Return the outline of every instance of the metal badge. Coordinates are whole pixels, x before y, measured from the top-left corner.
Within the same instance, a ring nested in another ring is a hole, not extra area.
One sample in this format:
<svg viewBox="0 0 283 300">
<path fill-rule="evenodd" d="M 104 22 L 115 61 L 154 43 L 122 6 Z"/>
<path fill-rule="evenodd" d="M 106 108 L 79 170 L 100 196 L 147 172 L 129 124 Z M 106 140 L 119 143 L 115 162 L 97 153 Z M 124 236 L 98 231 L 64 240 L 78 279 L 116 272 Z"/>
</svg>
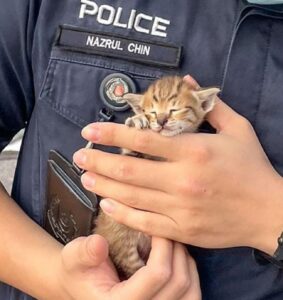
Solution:
<svg viewBox="0 0 283 300">
<path fill-rule="evenodd" d="M 102 82 L 100 88 L 100 95 L 102 100 L 107 107 L 112 109 L 115 111 L 126 111 L 129 107 L 128 103 L 122 99 L 123 95 L 127 93 L 136 93 L 136 87 L 134 81 L 128 76 L 124 74 L 120 73 L 114 73 L 106 77 Z"/>
</svg>

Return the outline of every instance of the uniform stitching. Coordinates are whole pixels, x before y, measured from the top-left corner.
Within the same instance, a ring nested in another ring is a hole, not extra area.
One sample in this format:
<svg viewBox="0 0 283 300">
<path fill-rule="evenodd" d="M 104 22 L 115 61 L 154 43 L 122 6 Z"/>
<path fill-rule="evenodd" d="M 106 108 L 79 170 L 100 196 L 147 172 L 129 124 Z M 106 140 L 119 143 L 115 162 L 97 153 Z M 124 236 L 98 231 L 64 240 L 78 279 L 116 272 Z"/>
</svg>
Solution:
<svg viewBox="0 0 283 300">
<path fill-rule="evenodd" d="M 227 45 L 227 52 L 225 56 L 226 57 L 224 65 L 224 67 L 221 74 L 220 75 L 220 82 L 221 90 L 223 90 L 225 82 L 226 76 L 227 71 L 229 63 L 231 51 L 234 43 L 234 39 L 237 32 L 234 31 L 237 29 L 237 28 L 239 20 L 241 13 L 241 9 L 240 2 L 238 2 L 236 11 L 235 15 L 235 19 L 233 23 L 231 35 L 231 38 L 228 40 Z"/>
<path fill-rule="evenodd" d="M 89 122 L 82 118 L 77 116 L 78 115 L 59 103 L 54 101 L 54 79 L 56 70 L 58 66 L 58 62 L 67 63 L 73 63 L 96 67 L 100 68 L 113 70 L 114 69 L 106 66 L 99 65 L 99 66 L 83 62 L 78 62 L 77 60 L 65 59 L 51 57 L 50 64 L 47 71 L 47 75 L 45 81 L 43 85 L 42 93 L 44 97 L 41 97 L 55 112 L 69 121 L 78 126 L 82 128 Z M 154 78 L 149 75 L 145 75 L 145 72 L 141 75 L 133 75 L 134 78 L 149 81 L 159 78 L 157 75 Z M 115 68 L 115 71 L 120 71 L 123 69 Z M 131 74 L 131 72 L 126 72 Z M 148 78 L 144 76 L 150 77 Z"/>
<path fill-rule="evenodd" d="M 56 61 L 54 61 L 54 64 L 52 72 L 50 75 L 49 82 L 49 89 L 47 95 L 47 96 L 52 97 L 52 94 L 54 90 L 54 79 L 57 66 L 58 62 Z"/>
<path fill-rule="evenodd" d="M 36 115 L 36 121 L 35 119 L 37 130 L 36 128 L 37 133 L 38 151 L 38 163 L 39 177 L 36 177 L 36 183 L 38 187 L 38 196 L 40 199 L 40 197 L 42 193 L 41 182 L 43 181 L 42 176 L 42 172 L 41 155 L 42 155 L 41 148 L 41 140 L 39 131 L 38 120 L 38 115 Z M 41 212 L 40 219 L 40 223 L 43 224 L 44 218 L 44 212 Z M 45 207 L 45 203 L 43 203 L 44 206 L 42 207 Z M 46 201 L 46 200 L 47 199 L 43 200 Z"/>
<path fill-rule="evenodd" d="M 255 121 L 254 125 L 256 128 L 258 116 L 259 109 L 260 110 L 264 95 L 264 88 L 266 80 L 266 77 L 268 66 L 270 51 L 271 39 L 272 35 L 273 27 L 274 22 L 272 20 L 271 23 L 269 25 L 269 30 L 268 37 L 266 45 L 266 52 L 264 64 L 264 70 L 262 78 L 260 88 L 261 86 L 261 90 L 260 90 L 258 103 L 255 112 Z"/>
<path fill-rule="evenodd" d="M 57 61 L 50 60 L 50 61 L 47 68 L 45 76 L 40 93 L 39 94 L 39 98 L 43 97 L 45 95 L 43 94 L 49 95 L 50 89 L 52 85 L 54 72 L 56 67 Z"/>
<path fill-rule="evenodd" d="M 54 56 L 52 56 L 50 57 L 52 58 L 50 59 L 68 63 L 67 62 L 79 64 L 86 65 L 94 67 L 104 68 L 105 69 L 117 71 L 129 73 L 135 75 L 147 77 L 151 77 L 153 79 L 157 79 L 159 75 L 158 75 L 151 73 L 140 72 L 134 71 L 136 72 L 126 70 L 125 68 L 117 67 L 118 66 L 112 67 L 111 65 L 104 63 L 102 64 L 98 62 L 94 63 L 78 60 L 79 59 L 62 58 Z M 161 74 L 161 72 L 159 71 L 157 72 Z"/>
<path fill-rule="evenodd" d="M 89 123 L 89 122 L 79 117 L 74 113 L 70 110 L 56 102 L 53 102 L 53 100 L 48 98 L 45 99 L 45 100 L 53 110 L 66 119 L 70 121 L 76 125 L 83 128 L 85 125 Z"/>
</svg>

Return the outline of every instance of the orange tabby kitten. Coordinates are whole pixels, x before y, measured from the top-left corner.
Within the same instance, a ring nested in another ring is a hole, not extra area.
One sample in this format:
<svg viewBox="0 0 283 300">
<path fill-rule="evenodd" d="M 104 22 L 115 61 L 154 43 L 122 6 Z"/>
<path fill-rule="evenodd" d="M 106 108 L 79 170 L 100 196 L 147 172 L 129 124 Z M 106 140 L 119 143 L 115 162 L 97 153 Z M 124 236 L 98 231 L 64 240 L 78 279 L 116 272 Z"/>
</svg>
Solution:
<svg viewBox="0 0 283 300">
<path fill-rule="evenodd" d="M 128 118 L 125 123 L 128 127 L 135 127 L 139 129 L 146 129 L 148 128 L 165 136 L 174 136 L 181 133 L 188 132 L 195 132 L 203 121 L 206 114 L 213 109 L 215 103 L 216 97 L 220 90 L 217 88 L 210 88 L 197 90 L 193 90 L 184 82 L 182 77 L 173 76 L 171 77 L 165 77 L 153 83 L 143 95 L 133 94 L 127 94 L 123 96 L 123 100 L 128 102 L 136 114 L 132 117 Z M 119 274 L 127 278 L 133 274 L 146 263 L 151 247 L 151 238 L 143 233 L 134 230 L 116 222 L 101 211 L 96 221 L 95 233 L 99 234 L 105 237 L 109 244 L 109 248 L 110 256 L 118 270 Z M 159 160 L 157 157 L 153 157 L 122 148 L 122 154 L 143 158 Z"/>
</svg>

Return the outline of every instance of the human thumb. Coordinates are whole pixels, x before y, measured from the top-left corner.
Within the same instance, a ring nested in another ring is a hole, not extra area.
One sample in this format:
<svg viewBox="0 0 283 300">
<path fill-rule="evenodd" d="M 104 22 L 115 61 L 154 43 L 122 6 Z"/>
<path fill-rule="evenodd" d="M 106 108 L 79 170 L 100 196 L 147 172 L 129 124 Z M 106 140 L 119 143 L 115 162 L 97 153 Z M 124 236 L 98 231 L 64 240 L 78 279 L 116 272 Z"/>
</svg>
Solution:
<svg viewBox="0 0 283 300">
<path fill-rule="evenodd" d="M 218 133 L 223 132 L 229 132 L 234 131 L 235 128 L 237 128 L 237 123 L 241 118 L 242 120 L 241 116 L 230 107 L 218 98 L 216 99 L 215 105 L 212 111 L 208 113 L 206 118 L 209 123 L 216 129 Z M 193 89 L 198 90 L 200 87 L 196 80 L 191 76 L 187 75 L 184 77 L 184 81 Z"/>
<path fill-rule="evenodd" d="M 221 100 L 217 98 L 215 105 L 212 111 L 207 114 L 206 119 L 216 130 L 218 133 L 225 132 L 229 133 L 228 132 L 232 133 L 238 127 L 237 124 L 244 118 L 235 111 Z"/>
<path fill-rule="evenodd" d="M 92 235 L 87 237 L 81 237 L 74 240 L 68 244 L 63 248 L 62 254 L 62 258 L 64 266 L 69 270 L 80 269 L 84 269 L 98 266 L 107 260 L 108 256 L 108 245 L 106 240 L 102 236 L 96 235 Z"/>
</svg>

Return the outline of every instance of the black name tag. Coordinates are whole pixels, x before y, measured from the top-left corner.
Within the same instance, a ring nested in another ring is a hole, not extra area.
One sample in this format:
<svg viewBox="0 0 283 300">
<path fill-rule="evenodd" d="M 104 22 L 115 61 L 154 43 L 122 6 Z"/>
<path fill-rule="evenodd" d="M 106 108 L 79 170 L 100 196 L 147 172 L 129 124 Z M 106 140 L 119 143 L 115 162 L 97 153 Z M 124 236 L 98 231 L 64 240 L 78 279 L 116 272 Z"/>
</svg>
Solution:
<svg viewBox="0 0 283 300">
<path fill-rule="evenodd" d="M 166 44 L 156 43 L 134 39 L 132 39 L 108 33 L 92 32 L 76 28 L 64 26 L 61 26 L 59 30 L 59 34 L 57 39 L 55 45 L 70 50 L 105 56 L 123 59 L 147 64 L 177 68 L 180 64 L 182 48 Z"/>
</svg>

